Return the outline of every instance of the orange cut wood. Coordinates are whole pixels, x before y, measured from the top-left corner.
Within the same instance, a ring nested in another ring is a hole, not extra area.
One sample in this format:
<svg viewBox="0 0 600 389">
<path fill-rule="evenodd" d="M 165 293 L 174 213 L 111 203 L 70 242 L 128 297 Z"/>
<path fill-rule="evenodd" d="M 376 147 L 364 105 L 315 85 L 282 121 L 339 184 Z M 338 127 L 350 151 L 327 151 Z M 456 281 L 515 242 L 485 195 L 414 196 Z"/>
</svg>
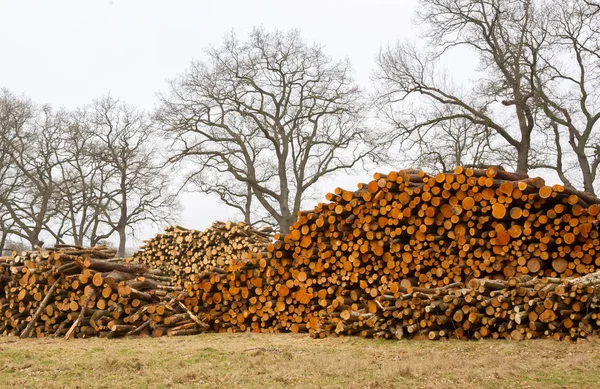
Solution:
<svg viewBox="0 0 600 389">
<path fill-rule="evenodd" d="M 543 187 L 539 188 L 538 193 L 541 198 L 545 199 L 549 198 L 552 194 L 553 191 L 551 187 L 547 186 L 541 186 Z"/>
<path fill-rule="evenodd" d="M 498 170 L 496 166 L 489 166 L 486 170 L 486 176 L 489 178 L 493 178 L 497 176 Z"/>
<path fill-rule="evenodd" d="M 374 194 L 379 190 L 379 186 L 377 182 L 378 181 L 370 181 L 367 187 L 368 191 L 372 194 Z"/>
<path fill-rule="evenodd" d="M 511 236 L 510 235 L 508 232 L 504 231 L 499 231 L 496 237 L 496 244 L 504 246 L 508 244 L 510 241 Z"/>
<path fill-rule="evenodd" d="M 506 213 L 506 208 L 504 204 L 496 203 L 492 205 L 492 215 L 497 219 L 502 219 L 505 217 Z"/>
<path fill-rule="evenodd" d="M 463 209 L 470 210 L 474 207 L 475 203 L 474 199 L 471 197 L 466 197 L 462 200 L 461 204 Z"/>
<path fill-rule="evenodd" d="M 514 188 L 512 183 L 510 182 L 503 182 L 498 189 L 500 193 L 504 194 L 507 196 L 511 196 L 512 193 Z"/>
<path fill-rule="evenodd" d="M 528 260 L 527 265 L 527 269 L 532 273 L 537 273 L 541 268 L 541 263 L 539 259 L 535 258 L 532 258 Z"/>
<path fill-rule="evenodd" d="M 567 270 L 568 264 L 568 263 L 564 258 L 560 257 L 555 259 L 552 262 L 552 267 L 556 272 L 560 274 L 566 271 L 564 270 Z"/>
</svg>

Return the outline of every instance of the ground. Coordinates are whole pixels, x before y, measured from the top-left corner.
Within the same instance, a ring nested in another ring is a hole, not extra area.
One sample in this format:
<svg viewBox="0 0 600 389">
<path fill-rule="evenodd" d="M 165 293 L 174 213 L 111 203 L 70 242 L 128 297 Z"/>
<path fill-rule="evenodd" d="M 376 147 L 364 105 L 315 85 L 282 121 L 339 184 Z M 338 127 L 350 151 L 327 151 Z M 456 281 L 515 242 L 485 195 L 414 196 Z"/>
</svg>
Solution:
<svg viewBox="0 0 600 389">
<path fill-rule="evenodd" d="M 204 334 L 196 336 L 170 338 L 92 339 L 78 339 L 67 341 L 52 338 L 32 339 L 0 338 L 0 388 L 226 388 L 448 388 L 600 388 L 600 343 L 589 340 L 578 344 L 541 340 L 516 342 L 500 341 L 389 341 L 354 338 L 332 338 L 316 340 L 304 335 L 280 334 Z"/>
</svg>

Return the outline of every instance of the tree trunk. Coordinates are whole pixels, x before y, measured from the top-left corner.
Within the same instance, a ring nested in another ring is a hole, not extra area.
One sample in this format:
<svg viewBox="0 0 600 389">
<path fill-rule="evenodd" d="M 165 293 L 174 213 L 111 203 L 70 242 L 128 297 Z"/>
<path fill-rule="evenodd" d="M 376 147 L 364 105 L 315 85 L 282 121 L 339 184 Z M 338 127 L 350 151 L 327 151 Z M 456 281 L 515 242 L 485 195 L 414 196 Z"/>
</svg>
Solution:
<svg viewBox="0 0 600 389">
<path fill-rule="evenodd" d="M 8 235 L 8 233 L 2 233 L 2 235 L 0 237 L 0 256 L 4 255 L 2 254 L 4 250 L 6 243 Z"/>
<path fill-rule="evenodd" d="M 289 206 L 289 190 L 286 182 L 286 186 L 281 185 L 282 191 L 280 198 L 280 205 L 281 216 L 280 225 L 280 232 L 284 234 L 289 233 L 291 225 L 293 224 L 296 215 L 294 215 Z"/>
<path fill-rule="evenodd" d="M 83 246 L 83 236 L 78 236 L 75 240 L 75 244 L 78 245 Z"/>
<path fill-rule="evenodd" d="M 527 106 L 527 100 L 523 98 L 522 94 L 518 86 L 514 90 L 515 111 L 518 121 L 520 131 L 521 139 L 517 144 L 512 143 L 517 149 L 517 160 L 516 173 L 528 173 L 529 165 L 529 154 L 531 147 L 531 134 L 534 124 L 531 112 Z"/>
<path fill-rule="evenodd" d="M 294 218 L 290 213 L 288 208 L 288 215 L 286 216 L 282 216 L 282 217 L 279 224 L 280 226 L 280 232 L 283 234 L 288 234 L 292 225 L 294 221 Z"/>
<path fill-rule="evenodd" d="M 530 141 L 529 136 L 524 136 L 521 141 L 519 146 L 517 149 L 517 160 L 516 173 L 528 173 L 529 165 L 529 160 L 528 160 L 530 149 Z"/>
<path fill-rule="evenodd" d="M 119 235 L 119 244 L 118 257 L 125 257 L 126 237 L 126 230 L 128 219 L 128 211 L 127 194 L 126 177 L 127 179 L 126 169 L 121 172 L 121 198 L 120 215 L 119 222 L 117 226 L 117 231 Z"/>
<path fill-rule="evenodd" d="M 281 185 L 280 208 L 281 213 L 280 228 L 280 232 L 283 234 L 288 234 L 293 223 L 296 215 L 294 215 L 290 209 L 289 204 L 289 189 L 286 181 L 285 185 Z"/>
<path fill-rule="evenodd" d="M 41 247 L 43 247 L 44 243 L 44 242 L 39 239 L 39 232 L 37 233 L 32 232 L 31 234 L 28 234 L 28 240 L 33 250 L 36 246 Z"/>
<path fill-rule="evenodd" d="M 93 247 L 97 245 L 103 239 L 105 239 L 105 237 L 101 236 L 98 235 L 99 222 L 98 221 L 98 215 L 96 215 L 96 219 L 93 226 L 92 231 L 89 235 L 90 246 Z"/>
<path fill-rule="evenodd" d="M 118 231 L 119 237 L 119 241 L 118 256 L 121 257 L 125 257 L 126 241 L 126 235 L 125 226 L 121 226 L 123 227 L 119 227 Z"/>
<path fill-rule="evenodd" d="M 253 224 L 251 222 L 251 215 L 252 195 L 252 189 L 250 183 L 246 184 L 247 187 L 246 202 L 244 210 L 244 219 L 245 223 L 249 224 Z"/>
<path fill-rule="evenodd" d="M 584 191 L 594 195 L 595 197 L 595 190 L 593 185 L 594 179 L 591 170 L 588 158 L 586 156 L 584 151 L 575 149 L 577 156 L 578 161 L 583 180 L 584 187 Z"/>
</svg>

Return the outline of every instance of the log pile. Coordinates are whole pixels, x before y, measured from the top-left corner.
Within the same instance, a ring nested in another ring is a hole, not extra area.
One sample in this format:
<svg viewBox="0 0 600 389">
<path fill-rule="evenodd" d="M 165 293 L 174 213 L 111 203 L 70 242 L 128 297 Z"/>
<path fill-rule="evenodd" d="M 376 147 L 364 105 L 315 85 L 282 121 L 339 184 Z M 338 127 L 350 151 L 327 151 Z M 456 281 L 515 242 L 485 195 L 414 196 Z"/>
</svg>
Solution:
<svg viewBox="0 0 600 389">
<path fill-rule="evenodd" d="M 283 238 L 283 249 L 291 252 L 296 263 L 313 276 L 335 275 L 339 282 L 357 285 L 369 292 L 374 277 L 381 278 L 380 285 L 401 280 L 405 286 L 435 287 L 482 277 L 505 279 L 525 274 L 553 277 L 567 277 L 594 272 L 600 265 L 600 236 L 595 226 L 598 222 L 600 199 L 560 186 L 546 186 L 543 179 L 505 172 L 492 167 L 485 170 L 457 168 L 455 172 L 430 176 L 422 172 L 406 171 L 376 174 L 372 182 L 359 186 L 359 191 L 350 192 L 339 189 L 327 196 L 332 202 L 318 205 L 313 211 L 301 213 L 290 234 Z"/>
<path fill-rule="evenodd" d="M 534 277 L 527 275 L 506 280 L 472 279 L 466 284 L 459 282 L 436 288 L 406 287 L 399 286 L 395 291 L 383 289 L 375 299 L 357 289 L 330 288 L 326 290 L 320 289 L 315 295 L 305 283 L 294 284 L 297 277 L 290 277 L 284 282 L 274 274 L 281 267 L 269 265 L 261 259 L 232 264 L 225 270 L 215 268 L 200 274 L 186 286 L 191 293 L 185 301 L 194 311 L 203 313 L 212 331 L 307 332 L 316 337 L 339 335 L 384 338 L 418 338 L 435 339 L 452 337 L 461 339 L 504 338 L 515 339 L 548 338 L 559 340 L 574 340 L 600 334 L 600 272 L 572 278 Z"/>
<path fill-rule="evenodd" d="M 108 258 L 94 259 L 89 252 L 64 253 L 65 248 L 47 253 L 17 255 L 2 264 L 2 332 L 27 336 L 26 326 L 35 335 L 50 333 L 64 335 L 72 328 L 77 336 L 118 336 L 126 334 L 169 335 L 195 333 L 203 331 L 308 332 L 313 336 L 348 335 L 388 338 L 547 338 L 571 340 L 600 335 L 600 232 L 600 199 L 559 185 L 547 186 L 543 180 L 494 168 L 476 169 L 458 167 L 453 173 L 430 174 L 409 170 L 374 175 L 374 180 L 351 192 L 338 188 L 311 211 L 300 212 L 289 233 L 269 239 L 267 231 L 254 229 L 242 223 L 216 223 L 204 233 L 173 226 L 148 242 L 126 263 Z"/>
<path fill-rule="evenodd" d="M 0 334 L 24 337 L 53 335 L 67 338 L 96 336 L 112 338 L 128 335 L 149 335 L 153 336 L 190 334 L 202 331 L 207 325 L 189 311 L 180 301 L 182 297 L 175 287 L 171 286 L 170 279 L 157 271 L 152 271 L 143 265 L 127 263 L 115 257 L 115 251 L 104 246 L 87 249 L 82 247 L 62 245 L 46 251 L 33 251 L 14 254 L 0 263 Z"/>
<path fill-rule="evenodd" d="M 459 168 L 454 173 L 431 175 L 416 171 L 402 171 L 375 175 L 374 180 L 352 192 L 339 189 L 327 196 L 329 203 L 318 204 L 313 211 L 300 213 L 289 234 L 276 237 L 267 251 L 254 254 L 252 259 L 233 262 L 227 267 L 207 269 L 195 275 L 185 284 L 187 305 L 197 312 L 205 312 L 213 331 L 277 331 L 310 332 L 318 336 L 335 333 L 391 337 L 401 328 L 404 335 L 425 333 L 432 337 L 554 337 L 574 339 L 597 333 L 596 283 L 573 291 L 569 285 L 557 287 L 560 294 L 549 291 L 564 280 L 599 271 L 600 238 L 597 228 L 600 199 L 557 185 L 549 187 L 542 179 L 501 171 L 494 167 L 484 170 Z M 473 282 L 483 282 L 483 288 L 474 286 Z M 495 285 L 497 289 L 486 289 L 485 285 Z"/>
<path fill-rule="evenodd" d="M 180 284 L 194 274 L 199 274 L 204 270 L 214 266 L 219 267 L 227 266 L 230 262 L 246 259 L 251 255 L 265 250 L 266 245 L 270 242 L 271 227 L 265 227 L 257 229 L 243 222 L 234 223 L 230 221 L 226 222 L 215 221 L 212 226 L 204 231 L 191 230 L 178 226 L 170 226 L 165 228 L 165 233 L 157 235 L 153 238 L 144 242 L 143 246 L 131 256 L 131 260 L 146 265 L 150 268 L 163 270 L 167 274 L 173 277 L 175 283 Z"/>
<path fill-rule="evenodd" d="M 434 340 L 442 338 L 474 339 L 491 338 L 506 338 L 515 340 L 541 338 L 570 341 L 597 335 L 600 328 L 600 272 L 573 279 L 523 277 L 510 279 L 506 281 L 494 280 L 472 279 L 467 286 L 453 285 L 430 289 L 424 288 L 403 288 L 398 295 L 390 292 L 374 298 L 374 302 L 359 310 L 328 308 L 323 321 L 323 327 L 313 332 L 313 336 L 322 336 L 332 332 L 336 334 L 383 338 L 422 338 Z"/>
</svg>

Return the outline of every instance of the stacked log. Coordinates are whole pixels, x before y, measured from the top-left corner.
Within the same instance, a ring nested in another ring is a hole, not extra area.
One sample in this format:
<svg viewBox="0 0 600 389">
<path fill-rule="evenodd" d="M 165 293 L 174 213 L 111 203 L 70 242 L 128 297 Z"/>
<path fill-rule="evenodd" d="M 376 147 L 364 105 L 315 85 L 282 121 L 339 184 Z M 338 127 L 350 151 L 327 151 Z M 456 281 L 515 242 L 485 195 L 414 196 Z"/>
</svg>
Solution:
<svg viewBox="0 0 600 389">
<path fill-rule="evenodd" d="M 88 249 L 76 246 L 58 246 L 48 251 L 36 251 L 16 253 L 7 261 L 0 263 L 0 333 L 22 337 L 54 335 L 67 338 L 99 336 L 111 338 L 129 335 L 181 335 L 200 332 L 207 326 L 181 303 L 182 297 L 175 287 L 171 286 L 170 279 L 159 272 L 150 270 L 144 265 L 127 263 L 115 257 L 115 251 L 104 246 Z"/>
<path fill-rule="evenodd" d="M 188 279 L 190 275 L 199 274 L 204 270 L 214 266 L 219 267 L 227 266 L 230 262 L 246 259 L 251 255 L 265 250 L 266 245 L 270 242 L 271 227 L 254 228 L 250 225 L 242 222 L 236 223 L 215 221 L 211 227 L 203 231 L 192 230 L 177 226 L 165 227 L 165 234 L 159 234 L 144 243 L 140 249 L 132 255 L 131 260 L 146 265 L 151 268 L 163 270 L 166 274 L 171 275 L 176 283 L 181 283 Z"/>
<path fill-rule="evenodd" d="M 379 296 L 372 298 L 355 289 L 332 288 L 332 298 L 327 298 L 322 289 L 314 296 L 305 284 L 294 285 L 293 276 L 284 282 L 274 280 L 277 267 L 269 265 L 262 259 L 230 264 L 226 270 L 217 268 L 203 273 L 186 285 L 190 294 L 184 303 L 197 312 L 202 312 L 212 331 L 231 332 L 247 331 L 262 332 L 310 332 L 312 336 L 340 335 L 385 338 L 414 338 L 437 339 L 451 337 L 461 339 L 504 338 L 515 339 L 548 338 L 560 340 L 574 340 L 600 334 L 600 272 L 572 278 L 532 277 L 528 275 L 506 280 L 472 279 L 466 284 L 455 283 L 436 288 L 408 287 L 399 286 L 397 290 L 382 290 Z"/>
<path fill-rule="evenodd" d="M 241 332 L 245 331 L 262 332 L 278 332 L 285 331 L 284 327 L 278 324 L 276 314 L 276 299 L 272 294 L 277 286 L 268 283 L 274 280 L 266 277 L 266 273 L 250 260 L 239 262 L 233 262 L 224 269 L 215 267 L 192 276 L 184 284 L 186 296 L 183 302 L 195 313 L 202 314 L 212 331 L 221 332 Z"/>
<path fill-rule="evenodd" d="M 211 229 L 201 232 L 172 227 L 150 241 L 128 262 L 108 258 L 96 259 L 85 253 L 64 254 L 65 247 L 50 253 L 16 255 L 2 265 L 2 320 L 4 333 L 22 334 L 31 323 L 34 334 L 62 334 L 73 328 L 77 336 L 114 336 L 137 333 L 151 335 L 196 333 L 202 331 L 308 332 L 317 337 L 329 335 L 353 335 L 388 338 L 549 338 L 571 340 L 600 335 L 599 285 L 600 271 L 600 199 L 559 185 L 547 186 L 542 179 L 506 172 L 494 167 L 483 170 L 458 167 L 453 173 L 428 174 L 410 170 L 375 175 L 373 181 L 360 185 L 355 192 L 338 188 L 311 211 L 300 212 L 289 233 L 269 239 L 267 233 L 242 224 L 216 222 Z M 44 305 L 48 296 L 52 307 L 49 313 Z M 101 314 L 100 325 L 93 316 L 100 310 Z"/>
<path fill-rule="evenodd" d="M 302 212 L 289 235 L 284 237 L 284 249 L 291 252 L 296 263 L 314 275 L 316 265 L 329 263 L 341 280 L 359 285 L 361 280 L 370 284 L 370 277 L 362 277 L 363 272 L 385 278 L 385 283 L 401 280 L 414 286 L 434 287 L 481 277 L 504 279 L 525 274 L 554 277 L 564 277 L 587 274 L 596 270 L 600 263 L 597 253 L 600 247 L 599 234 L 594 225 L 598 220 L 600 199 L 556 185 L 549 188 L 541 178 L 532 178 L 491 168 L 484 170 L 459 168 L 452 174 L 428 175 L 422 172 L 402 171 L 386 175 L 376 174 L 374 180 L 353 193 L 339 189 L 327 196 L 332 202 L 316 206 L 313 212 Z M 340 265 L 345 269 L 336 272 Z"/>
<path fill-rule="evenodd" d="M 552 295 L 557 302 L 555 306 L 518 282 L 524 277 L 533 277 L 535 285 L 556 284 L 557 280 L 587 275 L 598 270 L 600 242 L 597 228 L 600 201 L 592 196 L 557 185 L 547 187 L 542 179 L 501 171 L 494 167 L 484 170 L 459 168 L 453 173 L 430 175 L 415 171 L 392 172 L 386 175 L 376 174 L 372 182 L 362 185 L 354 192 L 337 189 L 327 196 L 329 203 L 318 204 L 313 211 L 300 213 L 289 234 L 276 237 L 267 251 L 254 254 L 252 259 L 233 263 L 224 268 L 207 269 L 193 277 L 184 287 L 189 294 L 185 303 L 199 312 L 206 312 L 213 330 L 241 331 L 246 330 L 308 332 L 316 334 L 357 334 L 365 336 L 392 336 L 388 328 L 405 328 L 419 332 L 440 328 L 443 332 L 431 337 L 507 337 L 517 330 L 524 337 L 557 336 L 575 338 L 597 332 L 597 323 L 588 316 L 584 322 L 590 331 L 576 332 L 580 305 L 595 298 L 596 284 L 586 287 L 585 292 L 573 291 L 582 301 L 572 296 Z M 440 304 L 423 298 L 434 294 L 444 300 L 458 293 L 455 304 L 445 309 L 440 323 L 429 317 L 430 304 Z M 487 279 L 506 286 L 502 292 L 467 288 L 469 281 Z M 530 320 L 535 329 L 525 330 L 522 309 L 525 303 L 531 304 L 528 313 L 549 310 L 540 320 Z M 498 312 L 485 321 L 481 309 L 491 310 L 486 304 L 499 293 L 504 293 Z M 466 325 L 457 309 L 478 322 Z M 516 307 L 520 323 L 510 321 Z M 471 306 L 463 302 L 473 300 L 484 302 Z"/>
<path fill-rule="evenodd" d="M 331 333 L 338 335 L 355 335 L 380 338 L 422 338 L 434 340 L 442 338 L 474 339 L 491 338 L 523 339 L 546 338 L 571 341 L 597 335 L 600 328 L 600 272 L 573 279 L 523 277 L 510 279 L 506 281 L 494 280 L 472 279 L 467 286 L 451 285 L 438 288 L 410 288 L 401 290 L 399 294 L 389 292 L 375 299 L 363 309 L 356 310 L 328 307 L 322 328 L 312 332 L 314 336 L 322 336 Z"/>
</svg>

